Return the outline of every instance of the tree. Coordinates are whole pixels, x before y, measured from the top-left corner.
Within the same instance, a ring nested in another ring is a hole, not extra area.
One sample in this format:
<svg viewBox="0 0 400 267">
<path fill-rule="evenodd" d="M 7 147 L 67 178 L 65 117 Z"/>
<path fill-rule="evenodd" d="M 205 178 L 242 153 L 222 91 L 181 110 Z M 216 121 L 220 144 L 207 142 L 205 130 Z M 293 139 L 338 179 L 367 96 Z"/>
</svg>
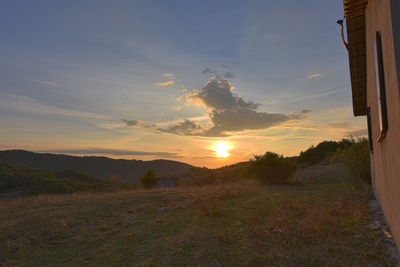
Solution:
<svg viewBox="0 0 400 267">
<path fill-rule="evenodd" d="M 343 149 L 338 149 L 333 159 L 343 162 L 345 166 L 349 171 L 352 175 L 356 183 L 370 183 L 371 181 L 370 159 L 369 148 L 369 144 L 367 139 L 363 138 L 356 141 L 351 140 L 351 145 Z"/>
<path fill-rule="evenodd" d="M 282 184 L 286 183 L 289 178 L 293 175 L 296 169 L 296 164 L 292 161 L 272 152 L 267 152 L 263 155 L 254 155 L 254 159 L 250 159 L 250 164 L 247 171 L 248 176 L 254 177 L 260 181 L 265 184 Z"/>
<path fill-rule="evenodd" d="M 145 189 L 149 189 L 155 187 L 157 179 L 156 173 L 154 171 L 150 170 L 148 170 L 144 175 L 140 177 L 141 184 L 142 184 Z"/>
</svg>

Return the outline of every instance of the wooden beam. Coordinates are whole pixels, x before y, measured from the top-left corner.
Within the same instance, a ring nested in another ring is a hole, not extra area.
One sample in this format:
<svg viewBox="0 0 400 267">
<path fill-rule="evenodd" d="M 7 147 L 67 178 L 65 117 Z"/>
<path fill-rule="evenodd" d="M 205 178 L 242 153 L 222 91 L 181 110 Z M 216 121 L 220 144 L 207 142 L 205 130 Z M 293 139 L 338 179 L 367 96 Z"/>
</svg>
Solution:
<svg viewBox="0 0 400 267">
<path fill-rule="evenodd" d="M 350 18 L 360 16 L 365 14 L 365 11 L 368 4 L 368 0 L 343 0 L 343 4 L 345 16 L 346 18 Z"/>
</svg>

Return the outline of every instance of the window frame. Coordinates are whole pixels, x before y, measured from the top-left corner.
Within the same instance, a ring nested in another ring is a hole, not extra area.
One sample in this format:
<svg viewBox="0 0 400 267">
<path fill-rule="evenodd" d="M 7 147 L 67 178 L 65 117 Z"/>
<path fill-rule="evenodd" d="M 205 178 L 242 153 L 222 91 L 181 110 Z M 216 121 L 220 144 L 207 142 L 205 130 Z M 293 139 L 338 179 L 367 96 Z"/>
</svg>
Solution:
<svg viewBox="0 0 400 267">
<path fill-rule="evenodd" d="M 374 54 L 375 68 L 376 84 L 377 88 L 378 107 L 379 129 L 379 135 L 377 142 L 382 142 L 385 137 L 388 130 L 387 106 L 386 97 L 385 75 L 384 68 L 382 46 L 382 39 L 380 31 L 376 31 L 375 40 Z"/>
<path fill-rule="evenodd" d="M 373 140 L 372 131 L 371 114 L 371 109 L 368 105 L 367 110 L 367 119 L 368 135 L 368 139 L 370 152 L 373 153 Z"/>
</svg>

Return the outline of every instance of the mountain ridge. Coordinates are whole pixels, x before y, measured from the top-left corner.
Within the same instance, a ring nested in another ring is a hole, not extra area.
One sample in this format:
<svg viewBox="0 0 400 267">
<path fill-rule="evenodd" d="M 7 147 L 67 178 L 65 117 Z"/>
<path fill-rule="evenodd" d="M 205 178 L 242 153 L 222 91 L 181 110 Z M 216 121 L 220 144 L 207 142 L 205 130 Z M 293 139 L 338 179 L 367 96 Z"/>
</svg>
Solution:
<svg viewBox="0 0 400 267">
<path fill-rule="evenodd" d="M 40 170 L 50 170 L 59 171 L 70 170 L 84 172 L 100 178 L 108 178 L 112 175 L 116 175 L 120 179 L 125 182 L 138 183 L 140 178 L 146 171 L 151 170 L 155 171 L 159 177 L 168 176 L 174 177 L 183 175 L 193 169 L 198 168 L 188 164 L 177 161 L 160 159 L 150 161 L 121 159 L 114 159 L 102 156 L 76 156 L 61 154 L 45 153 L 41 153 L 18 149 L 6 150 L 0 151 L 0 160 L 6 162 Z"/>
</svg>

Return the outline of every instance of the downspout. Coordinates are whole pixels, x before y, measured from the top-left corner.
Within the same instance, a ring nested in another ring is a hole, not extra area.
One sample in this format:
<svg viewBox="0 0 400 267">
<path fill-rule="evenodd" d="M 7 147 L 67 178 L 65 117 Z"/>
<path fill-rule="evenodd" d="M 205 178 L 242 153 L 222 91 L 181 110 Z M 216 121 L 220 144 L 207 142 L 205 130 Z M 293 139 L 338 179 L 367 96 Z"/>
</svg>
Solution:
<svg viewBox="0 0 400 267">
<path fill-rule="evenodd" d="M 341 27 L 341 34 L 342 42 L 345 48 L 348 50 L 348 45 L 345 40 L 344 31 L 344 18 L 342 19 L 337 21 L 337 22 Z"/>
</svg>

